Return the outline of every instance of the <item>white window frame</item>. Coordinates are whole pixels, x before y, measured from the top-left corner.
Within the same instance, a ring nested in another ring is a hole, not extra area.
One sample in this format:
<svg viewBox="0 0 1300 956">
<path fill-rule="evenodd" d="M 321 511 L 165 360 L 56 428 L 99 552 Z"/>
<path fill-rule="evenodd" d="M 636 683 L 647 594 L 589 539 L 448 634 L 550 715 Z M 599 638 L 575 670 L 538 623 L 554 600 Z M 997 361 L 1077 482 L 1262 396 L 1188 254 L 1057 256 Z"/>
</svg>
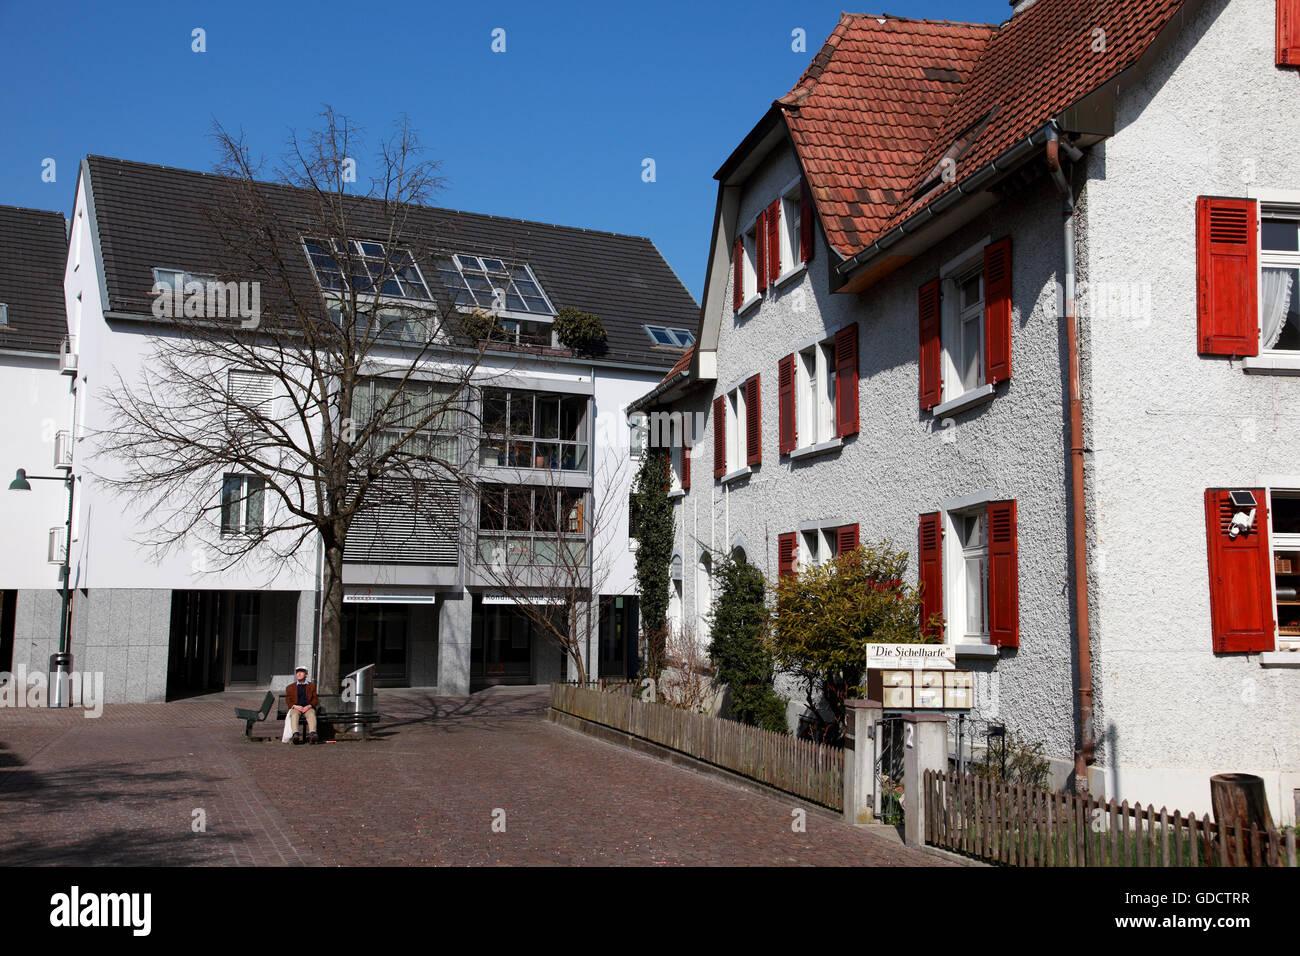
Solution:
<svg viewBox="0 0 1300 956">
<path fill-rule="evenodd" d="M 796 450 L 822 444 L 834 440 L 837 434 L 836 403 L 837 382 L 835 356 L 835 338 L 834 335 L 800 349 L 795 353 L 795 382 Z"/>
<path fill-rule="evenodd" d="M 801 260 L 801 244 L 802 180 L 796 177 L 782 192 L 779 205 L 780 217 L 778 232 L 780 247 L 782 271 L 777 280 L 778 285 L 806 272 L 807 264 Z"/>
<path fill-rule="evenodd" d="M 1300 648 L 1300 635 L 1283 635 L 1280 630 L 1281 624 L 1277 595 L 1276 560 L 1279 551 L 1296 552 L 1300 557 L 1300 533 L 1278 534 L 1273 527 L 1275 495 L 1280 496 L 1300 498 L 1300 481 L 1283 484 L 1265 484 L 1265 494 L 1267 502 L 1269 521 L 1269 565 L 1273 619 L 1275 627 L 1274 640 L 1274 650 L 1279 651 L 1289 651 Z"/>
<path fill-rule="evenodd" d="M 1292 361 L 1300 368 L 1300 349 L 1265 349 L 1263 344 L 1264 320 L 1263 272 L 1265 268 L 1274 267 L 1300 270 L 1300 251 L 1273 251 L 1263 249 L 1263 222 L 1264 218 L 1293 220 L 1300 231 L 1300 205 L 1273 203 L 1260 203 L 1259 208 L 1260 227 L 1257 238 L 1258 246 L 1257 255 L 1259 292 L 1257 296 L 1258 311 L 1257 324 L 1260 336 L 1259 349 L 1261 359 L 1267 357 Z M 1291 294 L 1293 299 L 1300 294 L 1300 288 L 1292 287 Z"/>
<path fill-rule="evenodd" d="M 743 314 L 762 300 L 762 290 L 758 287 L 757 264 L 757 225 L 758 219 L 757 214 L 741 231 L 743 255 L 742 270 L 742 303 L 738 314 Z"/>
<path fill-rule="evenodd" d="M 967 648 L 994 647 L 988 627 L 991 610 L 991 600 L 989 592 L 989 532 L 988 511 L 990 503 L 1009 498 L 988 488 L 976 493 L 944 502 L 940 509 L 943 530 L 941 550 L 943 591 L 942 595 L 945 643 Z M 983 579 L 984 595 L 983 617 L 986 629 L 983 634 L 968 634 L 966 630 L 967 614 L 966 560 L 968 556 L 960 533 L 962 519 L 976 515 L 984 515 L 984 542 L 982 550 L 985 562 Z"/>
<path fill-rule="evenodd" d="M 838 530 L 843 524 L 839 522 L 831 525 L 818 526 L 813 528 L 801 528 L 799 535 L 795 571 L 802 570 L 827 563 L 837 557 L 838 537 Z"/>
<path fill-rule="evenodd" d="M 260 496 L 259 501 L 262 513 L 260 519 L 259 529 L 264 529 L 267 523 L 266 508 L 266 483 L 264 479 L 253 475 L 238 473 L 225 473 L 222 477 L 222 485 L 219 521 L 220 537 L 225 538 L 246 537 L 250 535 L 249 510 L 253 482 L 259 485 Z M 233 479 L 238 479 L 240 484 L 240 496 L 236 502 L 237 516 L 232 530 L 227 530 L 225 494 L 226 485 Z"/>
<path fill-rule="evenodd" d="M 747 453 L 747 412 L 745 396 L 745 387 L 743 383 L 726 392 L 724 400 L 726 421 L 724 434 L 725 440 L 725 474 L 729 475 L 746 467 Z"/>
</svg>

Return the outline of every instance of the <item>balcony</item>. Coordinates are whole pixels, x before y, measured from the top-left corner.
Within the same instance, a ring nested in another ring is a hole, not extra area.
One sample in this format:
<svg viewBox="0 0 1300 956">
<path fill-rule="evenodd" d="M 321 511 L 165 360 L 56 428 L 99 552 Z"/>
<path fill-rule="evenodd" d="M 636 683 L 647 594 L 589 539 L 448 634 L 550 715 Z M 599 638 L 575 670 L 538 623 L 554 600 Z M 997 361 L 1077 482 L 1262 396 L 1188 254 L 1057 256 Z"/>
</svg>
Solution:
<svg viewBox="0 0 1300 956">
<path fill-rule="evenodd" d="M 58 430 L 55 435 L 54 467 L 61 469 L 71 469 L 73 464 L 73 446 L 71 430 Z"/>
<path fill-rule="evenodd" d="M 64 336 L 60 345 L 60 370 L 61 374 L 75 375 L 77 373 L 78 357 L 76 349 L 77 345 L 75 338 L 68 336 Z"/>
</svg>

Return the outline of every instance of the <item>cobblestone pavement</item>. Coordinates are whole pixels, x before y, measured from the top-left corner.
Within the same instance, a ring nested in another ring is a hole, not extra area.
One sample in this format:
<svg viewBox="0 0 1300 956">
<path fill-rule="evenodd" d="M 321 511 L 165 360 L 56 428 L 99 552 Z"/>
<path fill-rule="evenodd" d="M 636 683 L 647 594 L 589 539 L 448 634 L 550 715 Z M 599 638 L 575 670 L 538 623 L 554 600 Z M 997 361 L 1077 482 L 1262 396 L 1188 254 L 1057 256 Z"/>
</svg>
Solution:
<svg viewBox="0 0 1300 956">
<path fill-rule="evenodd" d="M 878 833 L 853 829 L 824 812 L 808 807 L 805 833 L 792 832 L 796 800 L 756 793 L 548 723 L 545 694 L 489 694 L 441 699 L 404 690 L 381 697 L 386 717 L 372 742 L 344 741 L 312 747 L 282 745 L 274 722 L 255 728 L 271 742 L 246 743 L 232 707 L 256 705 L 231 696 L 163 704 L 107 705 L 99 719 L 86 719 L 79 710 L 1 710 L 0 726 L 0 864 L 275 865 L 419 865 L 945 865 L 946 861 L 908 849 Z"/>
</svg>

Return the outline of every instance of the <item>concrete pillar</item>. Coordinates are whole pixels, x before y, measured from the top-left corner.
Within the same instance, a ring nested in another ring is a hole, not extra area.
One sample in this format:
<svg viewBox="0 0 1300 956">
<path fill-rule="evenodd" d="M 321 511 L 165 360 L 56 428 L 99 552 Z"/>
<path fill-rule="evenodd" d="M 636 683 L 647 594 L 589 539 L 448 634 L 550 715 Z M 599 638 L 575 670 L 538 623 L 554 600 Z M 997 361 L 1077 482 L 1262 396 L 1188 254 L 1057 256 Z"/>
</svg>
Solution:
<svg viewBox="0 0 1300 956">
<path fill-rule="evenodd" d="M 458 592 L 448 592 L 439 602 L 439 621 L 438 630 L 439 644 L 437 664 L 438 681 L 437 686 L 439 695 L 461 696 L 470 694 L 470 686 L 472 639 L 472 594 L 463 589 Z"/>
<path fill-rule="evenodd" d="M 879 701 L 855 699 L 846 702 L 848 738 L 845 755 L 843 813 L 845 821 L 854 824 L 868 824 L 876 822 L 878 813 L 875 765 L 877 746 L 875 735 L 876 725 L 884 711 Z"/>
<path fill-rule="evenodd" d="M 904 778 L 905 842 L 910 845 L 923 845 L 925 830 L 925 806 L 922 777 L 926 770 L 945 771 L 947 767 L 947 717 L 942 713 L 909 713 L 904 716 Z"/>
</svg>

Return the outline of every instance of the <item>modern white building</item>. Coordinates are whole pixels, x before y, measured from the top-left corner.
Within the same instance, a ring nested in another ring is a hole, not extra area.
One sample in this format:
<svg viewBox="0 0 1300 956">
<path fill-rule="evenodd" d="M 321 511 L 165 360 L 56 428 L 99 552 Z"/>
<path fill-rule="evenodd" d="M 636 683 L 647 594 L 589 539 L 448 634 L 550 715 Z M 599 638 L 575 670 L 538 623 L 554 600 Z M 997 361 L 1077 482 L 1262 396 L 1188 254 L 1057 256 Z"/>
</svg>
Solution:
<svg viewBox="0 0 1300 956">
<path fill-rule="evenodd" d="M 105 481 L 123 475 L 123 464 L 101 438 L 112 425 L 109 392 L 138 383 L 167 324 L 153 313 L 155 284 L 229 272 L 207 215 L 230 182 L 208 174 L 91 156 L 80 165 L 64 281 L 69 335 L 76 344 L 74 468 L 78 483 L 72 547 L 74 598 L 72 646 L 76 670 L 105 672 L 107 701 L 157 701 L 240 685 L 260 685 L 304 662 L 315 671 L 319 622 L 317 550 L 307 544 L 288 561 L 243 560 L 226 569 L 196 541 L 162 552 L 148 545 L 160 519 L 155 504 L 115 494 Z M 560 493 L 570 519 L 562 533 L 588 547 L 594 531 L 584 517 L 597 501 L 614 501 L 613 517 L 593 534 L 613 537 L 615 545 L 591 550 L 620 556 L 592 581 L 602 589 L 591 602 L 601 626 L 585 655 L 588 672 L 636 672 L 636 603 L 627 538 L 626 506 L 632 471 L 625 408 L 693 343 L 699 308 L 649 239 L 416 206 L 407 226 L 452 251 L 443 259 L 413 263 L 410 278 L 426 301 L 438 282 L 455 308 L 497 310 L 511 341 L 489 344 L 477 371 L 478 433 L 457 436 L 482 481 L 517 507 L 524 497 Z M 453 493 L 443 534 L 412 533 L 409 509 L 367 516 L 354 527 L 344 559 L 345 603 L 340 670 L 376 664 L 378 686 L 416 686 L 456 695 L 493 683 L 533 683 L 558 678 L 564 670 L 560 649 L 543 641 L 481 565 L 502 548 L 523 563 L 545 561 L 545 535 L 537 528 L 499 522 L 487 514 L 462 514 Z M 253 475 L 229 474 L 212 479 L 221 483 L 220 535 L 237 535 L 270 520 L 274 504 Z M 580 355 L 557 345 L 550 329 L 557 311 L 567 306 L 598 314 L 609 336 L 604 350 Z M 338 280 L 337 263 L 318 237 L 303 235 L 285 246 L 305 281 L 327 290 Z M 410 365 L 400 342 L 379 352 L 368 382 L 381 391 L 386 367 Z M 278 222 L 295 222 L 310 198 L 303 191 L 276 189 Z M 230 394 L 250 396 L 267 384 L 231 367 Z M 429 360 L 429 374 L 454 355 L 440 352 Z M 492 294 L 500 287 L 506 308 L 494 309 Z"/>
<path fill-rule="evenodd" d="M 845 15 L 797 84 L 770 109 L 722 166 L 698 347 L 634 408 L 688 412 L 705 423 L 688 455 L 673 451 L 678 535 L 671 612 L 698 629 L 710 602 L 712 555 L 740 550 L 775 579 L 868 538 L 907 550 L 928 611 L 941 612 L 960 667 L 975 671 L 975 732 L 994 722 L 1046 747 L 1058 784 L 1082 771 L 1093 793 L 1201 813 L 1209 809 L 1209 776 L 1222 771 L 1254 772 L 1265 779 L 1275 821 L 1293 823 L 1300 786 L 1300 435 L 1300 141 L 1295 136 L 1300 30 L 1286 0 L 1132 0 L 1100 7 L 1063 0 L 1036 0 L 998 26 Z M 1078 348 L 1078 428 L 1071 421 L 1071 356 Z"/>
<path fill-rule="evenodd" d="M 61 347 L 66 331 L 62 282 L 67 239 L 65 218 L 57 212 L 0 206 L 0 406 L 6 410 L 0 421 L 0 520 L 4 545 L 0 552 L 0 672 L 14 672 L 19 664 L 27 664 L 31 671 L 47 672 L 58 640 L 62 602 L 62 566 L 69 495 L 64 481 L 35 479 L 66 478 L 70 452 L 71 401 L 70 378 L 61 373 Z M 29 490 L 7 490 L 20 468 L 32 476 Z"/>
</svg>

